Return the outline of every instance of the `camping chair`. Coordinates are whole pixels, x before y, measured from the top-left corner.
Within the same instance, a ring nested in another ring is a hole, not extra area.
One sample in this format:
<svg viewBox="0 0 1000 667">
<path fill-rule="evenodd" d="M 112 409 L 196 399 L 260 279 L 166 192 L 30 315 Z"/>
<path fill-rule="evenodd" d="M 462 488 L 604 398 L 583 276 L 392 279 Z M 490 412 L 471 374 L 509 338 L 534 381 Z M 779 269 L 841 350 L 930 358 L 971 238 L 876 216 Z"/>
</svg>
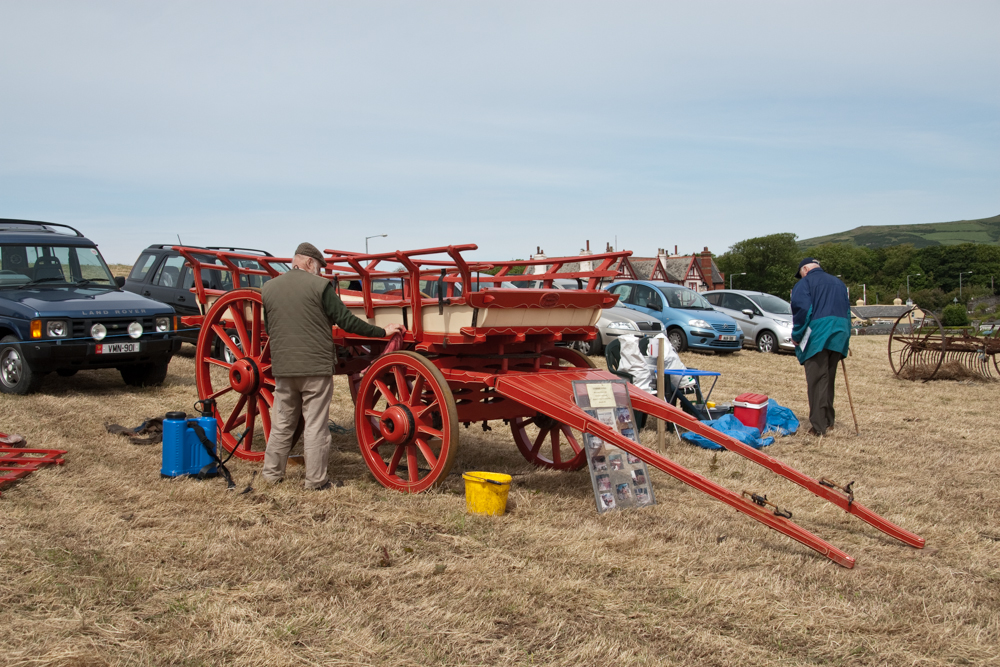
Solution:
<svg viewBox="0 0 1000 667">
<path fill-rule="evenodd" d="M 630 382 L 634 384 L 632 374 L 618 370 L 621 358 L 620 349 L 621 345 L 620 340 L 616 338 L 605 349 L 605 357 L 607 362 L 608 370 L 614 374 Z M 680 401 L 682 410 L 699 420 L 704 418 L 700 411 L 693 405 L 682 390 L 674 392 L 674 400 L 670 403 L 676 407 L 677 401 Z M 639 352 L 646 357 L 649 347 L 649 338 L 643 338 L 639 340 Z M 638 429 L 644 428 L 647 414 L 636 411 L 635 415 Z M 696 396 L 701 400 L 700 385 L 696 382 L 695 387 Z M 669 379 L 665 388 L 665 395 L 668 395 L 667 388 L 673 389 Z M 654 391 L 660 379 L 654 374 Z"/>
</svg>

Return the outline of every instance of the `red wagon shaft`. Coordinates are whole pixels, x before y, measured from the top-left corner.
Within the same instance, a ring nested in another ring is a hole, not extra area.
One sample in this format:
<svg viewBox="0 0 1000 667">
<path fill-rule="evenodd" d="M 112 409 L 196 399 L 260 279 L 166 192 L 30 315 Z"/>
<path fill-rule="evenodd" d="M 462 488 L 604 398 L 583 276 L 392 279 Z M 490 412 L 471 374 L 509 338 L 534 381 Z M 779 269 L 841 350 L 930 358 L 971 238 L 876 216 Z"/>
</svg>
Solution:
<svg viewBox="0 0 1000 667">
<path fill-rule="evenodd" d="M 324 273 L 336 286 L 344 303 L 357 316 L 379 326 L 401 321 L 407 328 L 402 351 L 381 355 L 387 341 L 356 336 L 333 327 L 338 356 L 335 372 L 348 377 L 355 402 L 355 427 L 361 453 L 375 478 L 389 488 L 414 493 L 438 486 L 448 475 L 459 443 L 457 425 L 502 420 L 510 425 L 515 445 L 531 464 L 561 470 L 578 470 L 586 465 L 582 433 L 593 433 L 669 474 L 850 568 L 854 560 L 849 556 L 790 521 L 790 517 L 769 510 L 612 431 L 575 406 L 570 388 L 573 379 L 616 379 L 573 350 L 554 346 L 560 341 L 589 340 L 603 308 L 615 304 L 616 297 L 600 290 L 601 283 L 612 279 L 627 252 L 518 262 L 470 262 L 461 254 L 476 247 L 469 245 L 375 254 L 327 250 Z M 250 288 L 218 293 L 205 289 L 199 280 L 194 290 L 205 309 L 197 350 L 199 396 L 219 401 L 220 443 L 243 459 L 262 459 L 275 387 L 259 292 Z M 894 537 L 919 548 L 924 540 L 857 504 L 849 492 L 803 474 L 706 426 L 634 387 L 630 391 L 636 408 L 690 429 L 800 485 Z M 235 287 L 278 275 L 278 266 L 291 260 L 178 247 L 197 270 L 228 271 Z M 505 289 L 516 265 L 541 269 L 529 278 L 542 281 L 543 289 Z M 561 277 L 579 280 L 580 290 L 545 289 Z"/>
</svg>

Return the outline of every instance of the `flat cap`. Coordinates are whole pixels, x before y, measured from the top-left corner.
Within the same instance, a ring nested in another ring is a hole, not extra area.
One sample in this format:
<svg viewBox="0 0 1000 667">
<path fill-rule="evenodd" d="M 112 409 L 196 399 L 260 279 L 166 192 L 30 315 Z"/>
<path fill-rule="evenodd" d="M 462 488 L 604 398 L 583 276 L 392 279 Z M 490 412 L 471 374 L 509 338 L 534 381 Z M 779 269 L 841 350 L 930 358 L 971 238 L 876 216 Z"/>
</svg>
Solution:
<svg viewBox="0 0 1000 667">
<path fill-rule="evenodd" d="M 301 255 L 315 259 L 325 266 L 326 259 L 322 253 L 312 244 L 307 242 L 304 242 L 299 244 L 295 251 L 295 255 Z"/>
<path fill-rule="evenodd" d="M 796 279 L 800 277 L 801 269 L 805 266 L 809 264 L 815 264 L 820 267 L 820 262 L 816 259 L 812 257 L 807 257 L 802 259 L 795 274 Z"/>
</svg>

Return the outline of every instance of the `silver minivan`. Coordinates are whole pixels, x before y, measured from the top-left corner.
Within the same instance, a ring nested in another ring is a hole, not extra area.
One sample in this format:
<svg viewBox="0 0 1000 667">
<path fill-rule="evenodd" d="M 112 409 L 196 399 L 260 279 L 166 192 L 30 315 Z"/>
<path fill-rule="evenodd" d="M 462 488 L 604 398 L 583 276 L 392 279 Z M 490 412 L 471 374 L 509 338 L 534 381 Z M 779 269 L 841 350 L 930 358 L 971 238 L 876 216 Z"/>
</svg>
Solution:
<svg viewBox="0 0 1000 667">
<path fill-rule="evenodd" d="M 758 351 L 768 353 L 780 350 L 793 351 L 791 306 L 788 302 L 780 298 L 766 293 L 746 290 L 716 290 L 702 294 L 715 309 L 730 316 L 738 322 L 745 336 L 744 343 L 753 345 Z"/>
</svg>

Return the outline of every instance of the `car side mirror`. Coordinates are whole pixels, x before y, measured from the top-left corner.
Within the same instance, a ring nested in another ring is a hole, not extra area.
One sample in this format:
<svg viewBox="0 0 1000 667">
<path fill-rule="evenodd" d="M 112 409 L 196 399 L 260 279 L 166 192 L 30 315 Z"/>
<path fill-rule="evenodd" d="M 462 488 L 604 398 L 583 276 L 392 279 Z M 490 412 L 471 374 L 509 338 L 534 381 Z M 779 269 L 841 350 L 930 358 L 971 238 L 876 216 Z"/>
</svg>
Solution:
<svg viewBox="0 0 1000 667">
<path fill-rule="evenodd" d="M 752 319 L 754 317 L 754 313 L 752 310 L 748 309 L 743 309 L 741 312 Z"/>
<path fill-rule="evenodd" d="M 126 280 L 125 277 L 121 276 L 116 276 L 115 278 L 115 282 L 119 288 L 123 288 L 125 285 Z"/>
</svg>

